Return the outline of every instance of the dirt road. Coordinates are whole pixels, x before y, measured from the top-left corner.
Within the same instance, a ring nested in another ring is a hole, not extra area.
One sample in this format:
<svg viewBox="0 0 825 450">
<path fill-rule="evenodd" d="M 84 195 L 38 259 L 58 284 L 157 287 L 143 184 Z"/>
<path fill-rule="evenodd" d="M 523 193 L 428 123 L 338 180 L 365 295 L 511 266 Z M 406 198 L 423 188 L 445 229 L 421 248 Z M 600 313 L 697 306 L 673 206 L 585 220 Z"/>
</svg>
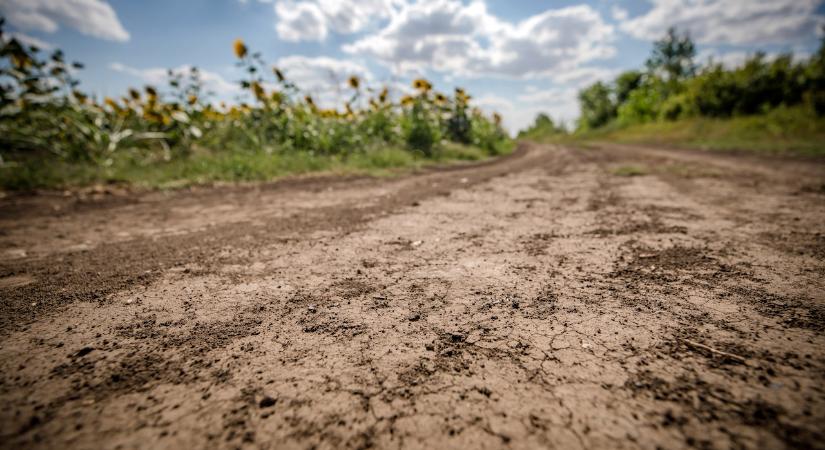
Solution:
<svg viewBox="0 0 825 450">
<path fill-rule="evenodd" d="M 8 197 L 0 201 L 0 447 L 7 448 L 642 448 L 825 448 L 825 163 L 623 147 L 578 150 L 525 145 L 502 161 L 456 169 L 429 171 L 393 179 L 308 179 L 261 186 L 208 188 L 164 194 Z"/>
</svg>

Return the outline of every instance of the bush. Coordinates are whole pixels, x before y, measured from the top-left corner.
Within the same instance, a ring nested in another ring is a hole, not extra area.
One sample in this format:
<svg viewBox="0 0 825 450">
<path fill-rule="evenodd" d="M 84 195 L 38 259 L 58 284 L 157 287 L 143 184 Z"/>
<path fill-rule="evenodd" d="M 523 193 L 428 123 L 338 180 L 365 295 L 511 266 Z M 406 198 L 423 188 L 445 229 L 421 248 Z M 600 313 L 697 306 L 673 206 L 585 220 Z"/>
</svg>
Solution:
<svg viewBox="0 0 825 450">
<path fill-rule="evenodd" d="M 618 112 L 618 122 L 623 125 L 641 123 L 656 120 L 660 115 L 660 109 L 664 98 L 660 84 L 654 81 L 650 81 L 631 92 L 626 102 L 619 107 Z"/>
<path fill-rule="evenodd" d="M 731 69 L 712 63 L 697 72 L 693 60 L 695 49 L 689 37 L 671 29 L 664 39 L 656 42 L 651 56 L 647 63 L 647 72 L 627 71 L 618 76 L 612 84 L 597 82 L 579 92 L 581 111 L 578 127 L 580 131 L 604 127 L 616 119 L 619 125 L 635 124 L 665 120 L 674 120 L 691 116 L 722 117 L 762 114 L 777 108 L 806 104 L 820 115 L 825 114 L 825 39 L 817 53 L 806 61 L 795 62 L 791 54 L 781 55 L 769 61 L 764 53 L 757 53 L 747 58 L 742 66 Z"/>
</svg>

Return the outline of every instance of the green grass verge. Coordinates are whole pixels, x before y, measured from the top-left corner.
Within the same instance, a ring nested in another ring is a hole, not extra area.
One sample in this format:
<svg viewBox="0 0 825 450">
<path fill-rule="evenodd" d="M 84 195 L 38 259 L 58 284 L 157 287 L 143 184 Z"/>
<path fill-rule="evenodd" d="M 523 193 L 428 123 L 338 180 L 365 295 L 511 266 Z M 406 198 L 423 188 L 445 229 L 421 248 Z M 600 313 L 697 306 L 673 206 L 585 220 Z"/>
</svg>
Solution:
<svg viewBox="0 0 825 450">
<path fill-rule="evenodd" d="M 728 118 L 728 119 L 694 118 L 672 121 L 665 121 L 625 126 L 611 125 L 601 129 L 568 135 L 552 135 L 537 137 L 538 141 L 573 144 L 585 144 L 589 142 L 606 141 L 621 143 L 676 147 L 723 151 L 747 151 L 771 154 L 825 155 L 825 118 L 819 117 L 804 107 L 779 108 L 762 115 Z"/>
<path fill-rule="evenodd" d="M 275 153 L 231 151 L 217 152 L 200 150 L 187 157 L 175 158 L 169 161 L 151 160 L 124 152 L 112 160 L 110 165 L 102 166 L 86 163 L 58 161 L 52 158 L 23 158 L 0 166 L 0 188 L 7 190 L 21 190 L 76 187 L 102 183 L 114 183 L 146 188 L 171 188 L 218 182 L 268 181 L 287 176 L 318 172 L 336 174 L 363 174 L 385 176 L 430 165 L 464 161 L 477 161 L 491 156 L 480 148 L 444 142 L 430 158 L 398 147 L 371 148 L 345 156 L 335 155 L 315 155 L 305 152 L 293 152 Z M 500 154 L 512 152 L 512 146 L 500 149 Z"/>
</svg>

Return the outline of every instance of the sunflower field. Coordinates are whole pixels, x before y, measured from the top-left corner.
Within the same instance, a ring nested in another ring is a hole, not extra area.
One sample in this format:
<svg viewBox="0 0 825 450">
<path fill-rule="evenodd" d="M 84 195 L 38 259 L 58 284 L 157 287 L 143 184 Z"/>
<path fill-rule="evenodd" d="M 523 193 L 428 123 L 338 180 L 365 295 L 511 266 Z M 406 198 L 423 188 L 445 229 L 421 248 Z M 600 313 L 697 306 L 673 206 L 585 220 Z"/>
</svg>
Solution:
<svg viewBox="0 0 825 450">
<path fill-rule="evenodd" d="M 239 82 L 244 96 L 231 104 L 213 101 L 205 90 L 200 71 L 193 67 L 186 73 L 169 70 L 167 85 L 129 89 L 123 96 L 98 98 L 82 91 L 74 74 L 84 66 L 69 62 L 59 49 L 48 54 L 4 34 L 0 23 L 0 187 L 7 189 L 26 189 L 110 182 L 168 186 L 216 181 L 261 180 L 287 174 L 317 170 L 380 169 L 454 159 L 478 159 L 507 152 L 513 144 L 501 127 L 500 115 L 486 116 L 471 104 L 471 96 L 458 87 L 450 95 L 434 91 L 432 84 L 424 79 L 415 80 L 409 94 L 393 99 L 387 86 L 368 86 L 355 75 L 347 78 L 348 101 L 336 108 L 322 108 L 310 93 L 304 92 L 278 68 L 266 64 L 259 53 L 252 53 L 240 39 L 231 46 L 238 66 L 245 75 Z"/>
</svg>

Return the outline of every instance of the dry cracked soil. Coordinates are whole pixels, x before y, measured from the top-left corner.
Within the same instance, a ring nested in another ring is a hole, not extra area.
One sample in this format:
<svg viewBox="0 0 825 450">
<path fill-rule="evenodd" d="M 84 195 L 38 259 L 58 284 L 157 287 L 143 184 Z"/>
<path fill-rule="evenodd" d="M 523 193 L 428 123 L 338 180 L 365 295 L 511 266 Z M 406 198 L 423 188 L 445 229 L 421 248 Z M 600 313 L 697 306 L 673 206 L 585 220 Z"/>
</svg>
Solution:
<svg viewBox="0 0 825 450">
<path fill-rule="evenodd" d="M 513 155 L 486 163 L 422 171 L 390 179 L 315 177 L 259 185 L 200 188 L 170 192 L 13 195 L 0 200 L 0 448 L 98 449 L 259 448 L 543 448 L 748 449 L 825 448 L 825 165 L 822 161 L 607 145 L 578 149 L 524 143 Z"/>
</svg>

